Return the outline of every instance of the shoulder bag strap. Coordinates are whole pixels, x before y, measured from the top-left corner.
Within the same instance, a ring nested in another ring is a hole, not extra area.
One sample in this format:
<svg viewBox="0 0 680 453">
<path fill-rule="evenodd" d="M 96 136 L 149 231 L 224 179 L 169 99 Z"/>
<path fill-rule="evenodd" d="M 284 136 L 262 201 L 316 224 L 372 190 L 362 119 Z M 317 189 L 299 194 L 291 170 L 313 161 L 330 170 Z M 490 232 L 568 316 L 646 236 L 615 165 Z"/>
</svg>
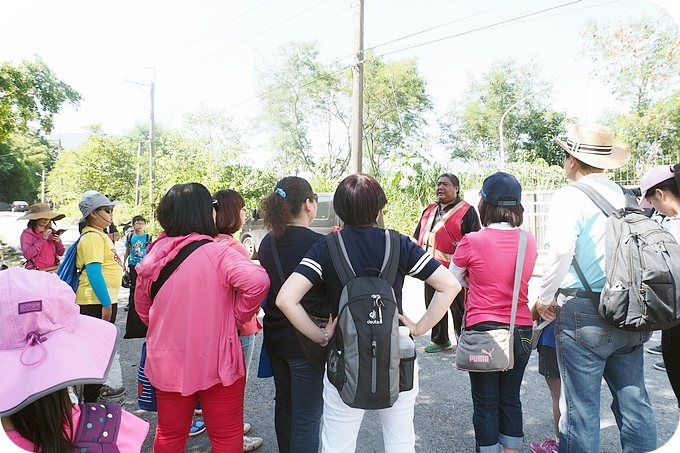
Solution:
<svg viewBox="0 0 680 453">
<path fill-rule="evenodd" d="M 325 236 L 328 245 L 329 251 L 333 265 L 343 285 L 346 285 L 352 278 L 356 277 L 356 273 L 352 267 L 343 241 L 340 234 L 342 232 L 338 231 Z"/>
<path fill-rule="evenodd" d="M 150 295 L 152 300 L 155 299 L 158 292 L 169 277 L 186 258 L 198 248 L 213 241 L 205 239 L 204 240 L 196 241 L 190 243 L 181 249 L 177 255 L 162 269 L 157 280 L 151 285 Z"/>
<path fill-rule="evenodd" d="M 282 268 L 281 262 L 279 257 L 278 250 L 274 234 L 272 233 L 270 236 L 270 244 L 274 261 L 278 272 L 281 283 L 282 284 L 285 282 L 286 278 Z"/>
<path fill-rule="evenodd" d="M 512 307 L 510 325 L 510 333 L 512 334 L 514 331 L 517 307 L 523 267 L 527 241 L 526 232 L 520 228 L 519 231 L 519 239 L 518 252 L 515 270 L 514 287 L 513 292 Z"/>
</svg>

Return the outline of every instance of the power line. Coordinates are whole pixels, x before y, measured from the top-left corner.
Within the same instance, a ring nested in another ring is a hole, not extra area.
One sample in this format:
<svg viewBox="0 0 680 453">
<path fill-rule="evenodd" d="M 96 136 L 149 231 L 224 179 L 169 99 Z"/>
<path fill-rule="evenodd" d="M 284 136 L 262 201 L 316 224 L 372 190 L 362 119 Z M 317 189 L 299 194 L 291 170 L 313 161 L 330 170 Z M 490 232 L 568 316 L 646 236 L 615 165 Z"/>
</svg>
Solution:
<svg viewBox="0 0 680 453">
<path fill-rule="evenodd" d="M 493 28 L 543 13 L 549 11 L 565 7 L 579 2 L 582 0 L 575 0 L 570 2 L 523 15 L 484 26 L 474 29 L 458 33 L 426 42 L 383 53 L 379 56 L 384 56 L 400 52 L 446 40 L 457 37 L 463 36 L 468 34 Z"/>
<path fill-rule="evenodd" d="M 171 52 L 162 57 L 158 60 L 154 66 L 158 66 L 162 62 L 166 60 L 172 56 L 188 48 L 213 34 L 227 26 L 233 23 L 239 19 L 245 16 L 265 3 L 269 0 L 264 0 L 238 16 L 232 19 L 209 32 L 199 37 L 178 49 Z"/>
<path fill-rule="evenodd" d="M 286 23 L 293 19 L 298 17 L 328 1 L 329 0 L 322 0 L 314 5 L 275 24 L 242 40 L 232 44 L 204 57 L 171 69 L 167 71 L 168 73 L 196 64 L 213 57 L 265 33 Z"/>
</svg>

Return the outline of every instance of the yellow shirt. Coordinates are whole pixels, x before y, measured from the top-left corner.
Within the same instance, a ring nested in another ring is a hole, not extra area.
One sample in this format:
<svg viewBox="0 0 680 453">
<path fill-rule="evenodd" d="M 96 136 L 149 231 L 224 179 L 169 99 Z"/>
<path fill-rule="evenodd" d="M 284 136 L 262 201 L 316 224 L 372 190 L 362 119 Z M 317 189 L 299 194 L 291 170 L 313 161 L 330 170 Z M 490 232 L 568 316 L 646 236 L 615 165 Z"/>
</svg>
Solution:
<svg viewBox="0 0 680 453">
<path fill-rule="evenodd" d="M 121 283 L 123 268 L 120 258 L 115 252 L 115 246 L 109 237 L 104 233 L 94 228 L 87 226 L 82 231 L 83 235 L 77 245 L 76 263 L 77 269 L 84 269 L 87 264 L 94 263 L 101 263 L 103 276 L 107 287 L 112 304 L 117 303 L 118 294 Z M 93 290 L 86 272 L 81 272 L 79 283 L 76 293 L 76 303 L 80 305 L 98 305 L 100 302 Z M 97 234 L 84 234 L 87 232 L 93 232 Z"/>
</svg>

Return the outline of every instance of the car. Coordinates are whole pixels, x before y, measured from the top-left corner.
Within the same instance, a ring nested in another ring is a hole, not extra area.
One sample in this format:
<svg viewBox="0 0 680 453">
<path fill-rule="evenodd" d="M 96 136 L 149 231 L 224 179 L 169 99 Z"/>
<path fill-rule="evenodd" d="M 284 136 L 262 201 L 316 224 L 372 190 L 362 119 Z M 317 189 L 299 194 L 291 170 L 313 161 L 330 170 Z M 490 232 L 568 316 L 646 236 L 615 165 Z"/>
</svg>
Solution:
<svg viewBox="0 0 680 453">
<path fill-rule="evenodd" d="M 27 202 L 23 201 L 13 201 L 11 205 L 11 211 L 14 212 L 24 212 L 29 210 L 30 206 Z"/>
<path fill-rule="evenodd" d="M 318 193 L 318 202 L 317 213 L 309 228 L 321 234 L 327 234 L 342 228 L 343 224 L 335 212 L 332 203 L 334 193 Z M 257 259 L 259 247 L 262 240 L 268 231 L 264 226 L 264 222 L 260 215 L 259 210 L 255 208 L 251 210 L 251 216 L 244 222 L 239 239 L 248 251 L 252 259 Z"/>
</svg>

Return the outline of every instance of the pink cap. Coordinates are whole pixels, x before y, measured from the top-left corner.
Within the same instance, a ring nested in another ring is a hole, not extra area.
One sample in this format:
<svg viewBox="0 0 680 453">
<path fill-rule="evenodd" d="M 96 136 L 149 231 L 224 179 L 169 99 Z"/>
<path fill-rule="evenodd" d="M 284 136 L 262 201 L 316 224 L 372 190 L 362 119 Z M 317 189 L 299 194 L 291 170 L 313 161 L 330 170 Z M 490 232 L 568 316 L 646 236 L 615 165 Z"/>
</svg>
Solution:
<svg viewBox="0 0 680 453">
<path fill-rule="evenodd" d="M 2 377 L 3 384 L 0 389 L 0 416 L 11 415 L 36 400 L 57 390 L 75 385 L 104 382 L 113 357 L 118 331 L 114 324 L 102 320 L 81 315 L 72 289 L 55 274 L 16 267 L 0 272 L 0 362 L 3 368 Z"/>
<path fill-rule="evenodd" d="M 654 167 L 645 173 L 641 179 L 640 185 L 641 197 L 640 206 L 643 208 L 651 208 L 653 207 L 646 198 L 646 194 L 649 189 L 667 180 L 675 178 L 674 165 L 663 165 Z"/>
</svg>

